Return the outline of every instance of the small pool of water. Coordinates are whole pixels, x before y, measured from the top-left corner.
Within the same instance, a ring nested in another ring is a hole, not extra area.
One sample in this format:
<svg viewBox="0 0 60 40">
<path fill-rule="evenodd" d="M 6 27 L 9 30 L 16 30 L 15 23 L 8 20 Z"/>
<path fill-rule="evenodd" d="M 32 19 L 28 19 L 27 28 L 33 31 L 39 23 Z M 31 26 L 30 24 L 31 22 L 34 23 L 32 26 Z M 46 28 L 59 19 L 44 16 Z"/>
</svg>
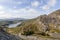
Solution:
<svg viewBox="0 0 60 40">
<path fill-rule="evenodd" d="M 11 24 L 7 27 L 11 28 L 16 27 L 22 23 L 23 22 L 17 22 L 19 23 Z"/>
</svg>

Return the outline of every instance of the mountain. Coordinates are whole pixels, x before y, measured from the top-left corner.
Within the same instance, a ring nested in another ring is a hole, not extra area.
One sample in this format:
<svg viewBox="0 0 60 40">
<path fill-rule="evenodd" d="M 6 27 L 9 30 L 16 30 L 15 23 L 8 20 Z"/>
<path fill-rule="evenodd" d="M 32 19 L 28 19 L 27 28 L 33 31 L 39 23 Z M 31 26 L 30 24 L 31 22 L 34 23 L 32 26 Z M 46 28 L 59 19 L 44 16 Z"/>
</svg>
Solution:
<svg viewBox="0 0 60 40">
<path fill-rule="evenodd" d="M 15 28 L 10 28 L 12 29 L 7 28 L 7 32 L 11 33 L 12 34 L 19 34 L 31 37 L 28 35 L 41 37 L 40 39 L 43 40 L 41 39 L 46 40 L 44 39 L 49 40 L 60 40 L 60 10 L 57 10 L 47 15 L 42 15 L 36 18 L 24 21 L 22 24 Z M 29 39 L 28 38 L 28 40 L 29 40 Z"/>
<path fill-rule="evenodd" d="M 57 11 L 50 13 L 52 14 L 46 15 L 42 15 L 34 19 L 26 21 L 27 22 L 22 23 L 21 27 L 21 31 L 22 30 L 24 31 L 22 32 L 30 30 L 31 32 L 33 30 L 34 33 L 45 32 L 44 33 L 48 31 L 49 32 L 53 32 L 52 30 L 56 30 L 57 31 L 53 31 L 56 32 L 60 32 L 60 10 L 55 10 Z M 35 32 L 35 31 L 36 31 L 37 32 Z"/>
</svg>

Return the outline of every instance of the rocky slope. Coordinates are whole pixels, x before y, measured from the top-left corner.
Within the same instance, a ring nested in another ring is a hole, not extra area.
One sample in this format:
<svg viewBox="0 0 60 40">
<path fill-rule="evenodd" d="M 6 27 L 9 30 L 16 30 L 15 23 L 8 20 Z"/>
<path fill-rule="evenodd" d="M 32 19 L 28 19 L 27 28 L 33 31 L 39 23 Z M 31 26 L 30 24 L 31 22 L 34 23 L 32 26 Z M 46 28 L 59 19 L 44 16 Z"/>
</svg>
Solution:
<svg viewBox="0 0 60 40">
<path fill-rule="evenodd" d="M 0 40 L 23 40 L 17 36 L 15 36 L 10 34 L 5 31 L 0 27 Z"/>
</svg>

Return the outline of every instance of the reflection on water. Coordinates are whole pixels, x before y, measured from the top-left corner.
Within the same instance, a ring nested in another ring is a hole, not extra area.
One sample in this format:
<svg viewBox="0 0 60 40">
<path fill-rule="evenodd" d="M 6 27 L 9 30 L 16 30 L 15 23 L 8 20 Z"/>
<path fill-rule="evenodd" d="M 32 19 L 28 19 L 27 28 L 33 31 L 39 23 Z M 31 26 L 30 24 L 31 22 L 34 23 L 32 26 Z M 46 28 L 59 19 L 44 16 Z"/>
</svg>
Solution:
<svg viewBox="0 0 60 40">
<path fill-rule="evenodd" d="M 11 24 L 8 26 L 10 28 L 15 27 L 22 23 L 23 22 L 17 22 L 19 23 Z"/>
</svg>

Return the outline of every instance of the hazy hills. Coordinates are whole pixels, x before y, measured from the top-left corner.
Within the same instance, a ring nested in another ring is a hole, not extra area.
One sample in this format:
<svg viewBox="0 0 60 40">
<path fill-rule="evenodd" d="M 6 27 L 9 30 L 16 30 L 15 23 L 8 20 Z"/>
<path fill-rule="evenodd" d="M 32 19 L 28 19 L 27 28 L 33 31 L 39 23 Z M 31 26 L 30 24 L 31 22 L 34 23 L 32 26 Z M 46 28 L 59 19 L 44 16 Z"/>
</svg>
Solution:
<svg viewBox="0 0 60 40">
<path fill-rule="evenodd" d="M 17 21 L 22 20 L 27 20 L 23 18 L 11 18 L 1 19 L 0 17 L 0 21 L 14 21 L 19 20 Z"/>
</svg>

